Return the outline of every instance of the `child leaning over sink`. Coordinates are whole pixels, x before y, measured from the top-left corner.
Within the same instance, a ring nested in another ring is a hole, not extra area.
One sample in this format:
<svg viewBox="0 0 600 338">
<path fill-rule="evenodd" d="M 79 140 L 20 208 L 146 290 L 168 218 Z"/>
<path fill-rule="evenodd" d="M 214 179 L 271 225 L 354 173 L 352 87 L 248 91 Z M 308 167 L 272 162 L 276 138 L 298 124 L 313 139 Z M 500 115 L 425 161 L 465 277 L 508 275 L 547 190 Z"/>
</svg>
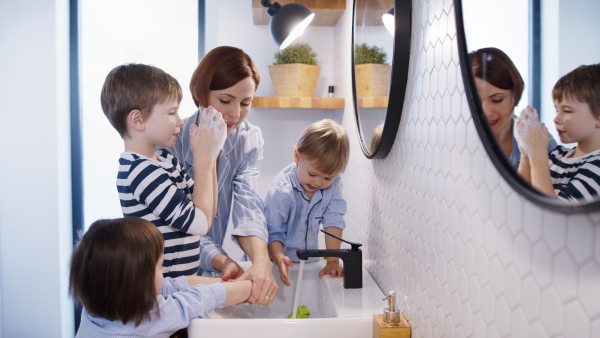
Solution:
<svg viewBox="0 0 600 338">
<path fill-rule="evenodd" d="M 279 269 L 282 282 L 290 287 L 288 268 L 300 260 L 296 256 L 296 250 L 317 249 L 320 224 L 325 230 L 341 238 L 345 223 L 346 203 L 342 195 L 342 183 L 339 174 L 343 173 L 347 165 L 349 157 L 349 142 L 347 134 L 343 127 L 331 119 L 324 119 L 308 126 L 301 135 L 294 151 L 295 162 L 283 169 L 274 179 L 265 198 L 265 214 L 269 236 L 269 254 Z M 319 272 L 319 278 L 328 273 L 334 278 L 343 276 L 344 271 L 337 257 L 327 257 L 327 266 Z M 325 236 L 326 249 L 340 249 L 341 241 L 330 236 Z M 308 261 L 320 259 L 312 257 Z"/>
</svg>

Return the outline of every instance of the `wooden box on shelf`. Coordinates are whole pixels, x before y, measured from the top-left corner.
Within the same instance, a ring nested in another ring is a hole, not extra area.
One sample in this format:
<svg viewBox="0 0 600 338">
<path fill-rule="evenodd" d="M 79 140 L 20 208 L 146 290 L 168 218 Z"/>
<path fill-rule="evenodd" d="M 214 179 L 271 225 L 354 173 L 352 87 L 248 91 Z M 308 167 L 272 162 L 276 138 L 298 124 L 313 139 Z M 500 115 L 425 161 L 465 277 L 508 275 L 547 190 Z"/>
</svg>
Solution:
<svg viewBox="0 0 600 338">
<path fill-rule="evenodd" d="M 323 109 L 340 109 L 344 108 L 344 98 L 335 98 L 313 97 L 254 97 L 252 105 L 255 108 L 300 108 Z"/>
<path fill-rule="evenodd" d="M 392 67 L 390 65 L 369 63 L 367 64 L 360 64 L 355 66 L 356 88 L 358 98 L 359 97 L 384 97 L 388 96 L 390 85 Z"/>
<path fill-rule="evenodd" d="M 295 63 L 296 64 L 291 64 L 269 65 L 269 71 L 275 94 L 278 97 L 313 97 L 315 91 L 320 72 L 320 67 L 315 65 L 311 65 Z"/>
</svg>

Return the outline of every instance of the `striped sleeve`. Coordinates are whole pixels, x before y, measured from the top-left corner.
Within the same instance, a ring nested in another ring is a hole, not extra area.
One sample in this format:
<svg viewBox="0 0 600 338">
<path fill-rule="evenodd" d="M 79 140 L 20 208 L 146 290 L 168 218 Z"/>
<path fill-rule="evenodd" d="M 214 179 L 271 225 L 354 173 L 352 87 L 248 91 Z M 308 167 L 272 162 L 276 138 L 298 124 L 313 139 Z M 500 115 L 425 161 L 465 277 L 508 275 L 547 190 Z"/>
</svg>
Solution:
<svg viewBox="0 0 600 338">
<path fill-rule="evenodd" d="M 123 211 L 136 216 L 135 210 L 129 210 L 128 207 L 137 207 L 143 212 L 146 207 L 155 215 L 168 225 L 181 231 L 195 235 L 204 235 L 208 229 L 206 216 L 200 209 L 195 207 L 187 193 L 177 186 L 177 177 L 172 177 L 170 172 L 148 160 L 139 159 L 129 163 L 122 163 L 119 173 L 118 182 L 119 192 L 123 193 L 124 188 L 130 191 L 136 201 L 144 206 L 135 203 L 128 205 L 127 199 L 121 198 Z M 174 173 L 178 173 L 175 169 Z"/>
<path fill-rule="evenodd" d="M 576 159 L 568 158 L 573 151 L 559 145 L 550 155 L 551 169 L 551 177 L 555 192 L 559 199 L 576 203 L 583 200 L 588 201 L 594 201 L 600 194 L 600 151 L 596 151 Z"/>
</svg>

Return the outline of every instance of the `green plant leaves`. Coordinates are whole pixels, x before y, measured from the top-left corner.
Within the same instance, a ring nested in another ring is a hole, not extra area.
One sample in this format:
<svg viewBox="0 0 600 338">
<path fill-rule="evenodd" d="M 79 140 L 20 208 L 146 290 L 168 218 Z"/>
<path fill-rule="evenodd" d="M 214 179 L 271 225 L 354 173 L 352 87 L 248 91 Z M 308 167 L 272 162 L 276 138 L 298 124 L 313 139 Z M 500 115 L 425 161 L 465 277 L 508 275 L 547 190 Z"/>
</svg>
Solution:
<svg viewBox="0 0 600 338">
<path fill-rule="evenodd" d="M 317 54 L 313 52 L 311 47 L 307 44 L 298 43 L 289 46 L 286 48 L 275 53 L 274 57 L 275 59 L 274 65 L 282 64 L 286 64 L 299 63 L 311 65 L 317 65 L 316 58 Z"/>
<path fill-rule="evenodd" d="M 365 64 L 369 63 L 380 64 L 387 64 L 386 60 L 387 58 L 387 53 L 381 47 L 373 46 L 369 46 L 365 43 L 355 46 L 355 64 Z"/>
</svg>

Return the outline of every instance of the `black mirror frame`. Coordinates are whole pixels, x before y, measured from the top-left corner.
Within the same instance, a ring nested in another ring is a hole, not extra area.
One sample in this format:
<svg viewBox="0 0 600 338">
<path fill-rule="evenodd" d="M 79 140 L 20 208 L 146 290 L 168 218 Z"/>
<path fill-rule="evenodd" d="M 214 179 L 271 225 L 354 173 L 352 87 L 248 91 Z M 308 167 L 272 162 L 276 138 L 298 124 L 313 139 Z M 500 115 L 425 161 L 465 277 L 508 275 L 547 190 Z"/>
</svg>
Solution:
<svg viewBox="0 0 600 338">
<path fill-rule="evenodd" d="M 487 121 L 483 111 L 481 100 L 477 91 L 475 82 L 472 71 L 472 67 L 468 52 L 464 27 L 462 5 L 462 0 L 454 0 L 455 21 L 458 47 L 458 51 L 465 92 L 475 126 L 485 149 L 493 164 L 504 179 L 515 190 L 530 201 L 541 207 L 555 211 L 566 213 L 576 213 L 597 211 L 600 210 L 600 200 L 595 202 L 580 204 L 572 204 L 553 198 L 544 195 L 532 187 L 530 183 L 523 179 L 511 165 L 499 145 Z"/>
<path fill-rule="evenodd" d="M 411 39 L 412 17 L 412 0 L 394 0 L 394 13 L 395 29 L 392 64 L 392 72 L 390 86 L 390 92 L 384 125 L 380 141 L 375 151 L 371 153 L 369 148 L 364 139 L 360 123 L 358 100 L 356 88 L 354 42 L 356 13 L 356 2 L 359 0 L 354 0 L 352 23 L 352 38 L 351 51 L 352 63 L 352 79 L 353 99 L 357 131 L 361 148 L 366 157 L 370 159 L 382 159 L 386 157 L 390 151 L 395 141 L 399 127 L 406 93 L 410 56 Z"/>
</svg>

